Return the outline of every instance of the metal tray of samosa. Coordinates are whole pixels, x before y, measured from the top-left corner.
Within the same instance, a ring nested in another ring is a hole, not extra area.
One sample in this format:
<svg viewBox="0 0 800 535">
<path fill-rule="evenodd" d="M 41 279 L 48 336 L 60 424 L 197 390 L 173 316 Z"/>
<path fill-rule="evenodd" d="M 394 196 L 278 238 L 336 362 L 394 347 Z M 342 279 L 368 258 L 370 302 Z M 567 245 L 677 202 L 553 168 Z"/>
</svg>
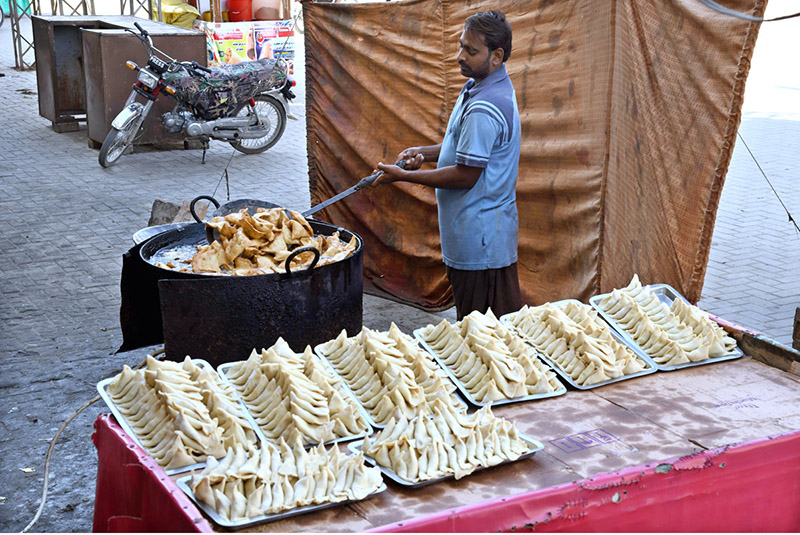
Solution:
<svg viewBox="0 0 800 535">
<path fill-rule="evenodd" d="M 637 345 L 631 345 L 628 339 L 622 336 L 613 328 L 609 328 L 611 336 L 619 343 L 628 349 L 645 363 L 647 367 L 643 370 L 639 372 L 600 382 L 589 385 L 578 385 L 573 378 L 556 363 L 530 343 L 523 334 L 518 331 L 511 321 L 511 316 L 517 313 L 509 313 L 501 317 L 499 320 L 514 332 L 530 346 L 535 350 L 538 356 L 552 368 L 565 381 L 573 387 L 580 390 L 588 390 L 631 379 L 654 373 L 657 371 L 657 364 Z M 567 299 L 549 303 L 557 307 L 563 306 L 570 302 L 583 305 L 580 301 L 573 299 Z"/>
<path fill-rule="evenodd" d="M 220 377 L 232 388 L 238 399 L 241 405 L 245 407 L 249 421 L 255 426 L 263 440 L 268 441 L 268 439 L 250 411 L 245 401 L 228 377 L 227 372 L 233 365 L 240 364 L 246 361 L 236 361 L 222 364 L 218 366 L 217 370 Z M 333 440 L 325 442 L 324 445 L 328 446 L 336 443 L 349 441 L 358 439 L 372 434 L 374 430 L 371 425 L 369 416 L 350 390 L 340 387 L 340 391 L 346 396 L 356 401 L 356 407 L 367 422 L 367 428 L 361 433 L 343 437 L 339 437 Z M 317 446 L 318 444 L 307 443 L 303 445 L 306 449 Z"/>
<path fill-rule="evenodd" d="M 476 407 L 484 407 L 491 404 L 492 407 L 509 404 L 555 397 L 566 394 L 567 390 L 565 386 L 556 378 L 559 387 L 552 392 L 528 395 L 519 397 L 497 400 L 487 403 L 477 401 L 465 386 L 439 356 L 437 352 L 425 341 L 422 334 L 423 328 L 418 328 L 413 332 L 422 347 L 426 350 L 445 372 L 457 387 L 459 393 L 467 402 Z M 549 367 L 553 368 L 550 363 L 540 359 L 543 362 Z M 537 351 L 535 356 L 540 356 Z"/>
<path fill-rule="evenodd" d="M 389 468 L 380 465 L 371 457 L 364 453 L 364 459 L 373 466 L 378 466 L 382 473 L 387 477 L 398 484 L 408 488 L 417 488 L 456 478 L 454 473 L 427 480 L 418 482 L 410 481 L 401 477 Z M 544 445 L 540 442 L 526 435 L 519 434 L 520 438 L 530 445 L 530 449 L 514 460 L 506 460 L 493 466 L 485 467 L 482 466 L 477 468 L 472 472 L 464 477 L 468 477 L 473 474 L 493 467 L 507 464 L 531 457 L 537 452 L 543 449 Z M 348 444 L 348 449 L 355 453 L 360 453 L 363 440 Z"/>
<path fill-rule="evenodd" d="M 188 475 L 177 480 L 177 485 L 214 523 L 221 527 L 233 529 L 240 529 L 253 526 L 259 524 L 267 523 L 303 514 L 365 500 L 387 490 L 386 482 L 382 482 L 378 489 L 361 500 L 345 500 L 304 506 L 290 509 L 279 513 L 259 515 L 259 516 L 231 521 L 223 518 L 207 504 L 198 499 L 192 491 L 189 485 L 192 476 Z"/>
<path fill-rule="evenodd" d="M 145 452 L 149 453 L 124 416 L 114 402 L 107 390 L 109 385 L 113 382 L 116 376 L 100 381 L 97 385 L 97 389 L 101 397 L 111 411 L 120 426 Z M 167 475 L 173 475 L 199 468 L 204 468 L 206 465 L 206 461 L 196 463 L 171 469 L 165 469 Z M 258 427 L 253 420 L 243 403 L 240 402 L 239 405 L 245 417 L 253 428 L 259 440 L 266 440 Z M 207 361 L 200 359 L 192 359 L 192 362 L 199 367 L 204 368 L 216 373 L 213 368 Z"/>
<path fill-rule="evenodd" d="M 323 360 L 342 382 L 342 386 L 349 392 L 352 397 L 362 409 L 367 418 L 368 423 L 376 430 L 384 429 L 387 425 L 377 423 L 369 412 L 360 401 L 357 395 L 353 392 L 345 378 L 340 375 L 333 364 L 327 358 L 322 348 L 326 343 L 317 345 L 314 349 L 315 354 Z M 450 395 L 457 410 L 467 410 L 467 405 L 456 396 Z M 449 374 L 447 369 L 443 369 L 447 378 L 452 379 L 452 374 Z M 458 388 L 458 382 L 454 385 Z M 440 367 L 442 364 L 437 361 Z"/>
<path fill-rule="evenodd" d="M 599 304 L 601 300 L 609 295 L 608 293 L 594 296 L 589 299 L 590 304 L 597 310 L 599 315 L 611 325 L 614 330 L 618 332 L 628 345 L 646 354 L 642 349 L 624 329 L 609 315 L 602 310 Z M 737 346 L 734 352 L 722 356 L 710 358 L 701 361 L 685 363 L 671 366 L 662 365 L 656 362 L 651 358 L 659 371 L 670 371 L 709 364 L 741 358 L 743 354 L 742 350 Z M 675 299 L 681 299 L 687 304 L 692 304 L 668 284 L 659 283 L 645 286 L 643 287 L 654 293 L 662 303 L 670 306 Z"/>
</svg>

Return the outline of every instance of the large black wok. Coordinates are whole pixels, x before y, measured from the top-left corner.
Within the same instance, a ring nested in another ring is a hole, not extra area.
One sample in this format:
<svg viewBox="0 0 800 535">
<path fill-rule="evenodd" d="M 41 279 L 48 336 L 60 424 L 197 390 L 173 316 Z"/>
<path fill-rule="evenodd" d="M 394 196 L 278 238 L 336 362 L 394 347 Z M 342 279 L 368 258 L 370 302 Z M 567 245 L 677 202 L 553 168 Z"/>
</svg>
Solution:
<svg viewBox="0 0 800 535">
<path fill-rule="evenodd" d="M 314 261 L 310 267 L 301 270 L 250 276 L 231 276 L 202 273 L 183 273 L 156 266 L 178 248 L 189 248 L 208 243 L 204 224 L 194 224 L 162 233 L 133 248 L 124 258 L 123 267 L 121 321 L 125 343 L 121 350 L 158 343 L 163 339 L 167 358 L 181 361 L 186 355 L 207 360 L 215 366 L 225 362 L 246 359 L 253 348 L 267 348 L 282 336 L 296 352 L 331 339 L 343 329 L 354 334 L 362 327 L 363 243 L 360 237 L 345 229 L 323 222 L 308 220 L 316 234 L 332 235 L 337 230 L 345 243 L 355 236 L 358 243 L 355 253 L 342 261 L 315 267 L 319 254 L 314 248 Z M 287 260 L 305 251 L 311 248 L 297 248 Z M 157 323 L 161 323 L 161 333 L 155 333 Z"/>
</svg>

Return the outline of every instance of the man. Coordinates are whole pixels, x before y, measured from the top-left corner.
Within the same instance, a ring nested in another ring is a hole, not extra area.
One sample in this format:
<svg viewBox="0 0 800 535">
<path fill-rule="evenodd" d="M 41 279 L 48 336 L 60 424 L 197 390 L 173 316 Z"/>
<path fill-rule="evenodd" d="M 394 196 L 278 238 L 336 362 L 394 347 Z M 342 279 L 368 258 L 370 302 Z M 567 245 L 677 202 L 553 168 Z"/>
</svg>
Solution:
<svg viewBox="0 0 800 535">
<path fill-rule="evenodd" d="M 393 165 L 378 164 L 384 174 L 375 184 L 406 181 L 436 188 L 442 254 L 451 286 L 459 320 L 474 310 L 484 312 L 490 307 L 497 316 L 517 310 L 522 306 L 517 272 L 518 218 L 516 203 L 516 186 L 520 149 L 520 123 L 514 89 L 504 67 L 511 51 L 511 28 L 502 12 L 494 10 L 469 16 L 459 41 L 458 64 L 462 74 L 469 79 L 464 86 L 451 114 L 444 139 L 440 145 L 407 148 L 399 154 L 398 160 L 406 160 L 405 170 Z M 437 169 L 419 170 L 424 161 L 437 161 Z"/>
</svg>

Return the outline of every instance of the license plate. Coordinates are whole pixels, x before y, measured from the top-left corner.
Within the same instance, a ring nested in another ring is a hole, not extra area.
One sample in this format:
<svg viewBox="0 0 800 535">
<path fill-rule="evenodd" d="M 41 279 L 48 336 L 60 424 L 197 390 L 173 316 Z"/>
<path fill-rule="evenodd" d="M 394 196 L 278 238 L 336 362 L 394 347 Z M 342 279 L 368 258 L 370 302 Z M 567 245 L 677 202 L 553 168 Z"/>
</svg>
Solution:
<svg viewBox="0 0 800 535">
<path fill-rule="evenodd" d="M 154 67 L 158 71 L 162 72 L 167 69 L 167 64 L 159 58 L 152 55 L 147 62 Z"/>
</svg>

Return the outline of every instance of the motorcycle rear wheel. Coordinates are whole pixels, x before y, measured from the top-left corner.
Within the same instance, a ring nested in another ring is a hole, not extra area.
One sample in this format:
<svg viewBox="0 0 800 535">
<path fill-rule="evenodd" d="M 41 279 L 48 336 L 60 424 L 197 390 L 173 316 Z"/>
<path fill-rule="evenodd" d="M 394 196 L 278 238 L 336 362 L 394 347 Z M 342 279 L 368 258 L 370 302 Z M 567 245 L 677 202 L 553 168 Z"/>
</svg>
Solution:
<svg viewBox="0 0 800 535">
<path fill-rule="evenodd" d="M 137 119 L 131 122 L 129 126 L 122 130 L 116 128 L 112 126 L 103 143 L 99 153 L 98 160 L 101 166 L 105 168 L 111 167 L 124 153 L 130 144 L 134 129 L 138 130 L 141 121 Z"/>
<path fill-rule="evenodd" d="M 281 137 L 285 130 L 287 118 L 286 112 L 280 102 L 271 96 L 265 95 L 254 96 L 255 104 L 255 111 L 261 121 L 265 120 L 269 122 L 269 127 L 265 135 L 259 138 L 243 139 L 229 143 L 237 150 L 246 154 L 256 154 L 264 152 L 276 144 Z M 241 116 L 250 114 L 250 108 L 246 103 L 236 111 L 235 116 Z"/>
</svg>

